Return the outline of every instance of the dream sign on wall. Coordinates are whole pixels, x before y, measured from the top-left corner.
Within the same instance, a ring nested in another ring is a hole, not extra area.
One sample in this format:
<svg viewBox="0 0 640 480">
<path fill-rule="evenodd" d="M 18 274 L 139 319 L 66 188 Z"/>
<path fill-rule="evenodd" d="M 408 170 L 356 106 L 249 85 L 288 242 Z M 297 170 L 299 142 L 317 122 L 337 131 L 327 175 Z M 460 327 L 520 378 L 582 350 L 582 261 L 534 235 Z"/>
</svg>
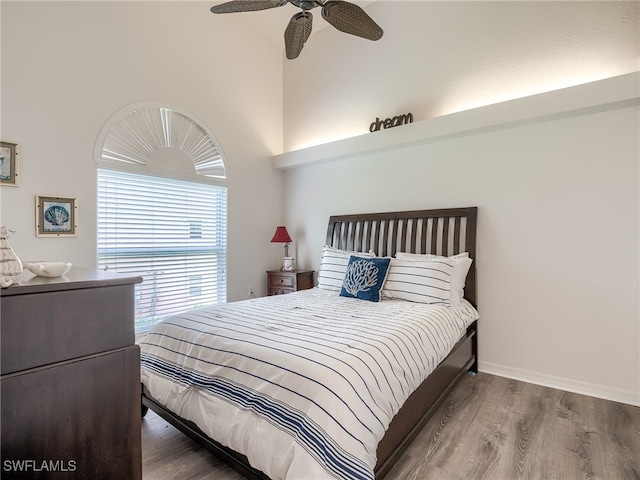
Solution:
<svg viewBox="0 0 640 480">
<path fill-rule="evenodd" d="M 402 115 L 396 116 L 382 120 L 377 117 L 375 121 L 371 123 L 370 128 L 370 132 L 380 131 L 381 127 L 385 129 L 407 124 L 413 122 L 413 117 L 412 113 L 408 113 Z"/>
</svg>

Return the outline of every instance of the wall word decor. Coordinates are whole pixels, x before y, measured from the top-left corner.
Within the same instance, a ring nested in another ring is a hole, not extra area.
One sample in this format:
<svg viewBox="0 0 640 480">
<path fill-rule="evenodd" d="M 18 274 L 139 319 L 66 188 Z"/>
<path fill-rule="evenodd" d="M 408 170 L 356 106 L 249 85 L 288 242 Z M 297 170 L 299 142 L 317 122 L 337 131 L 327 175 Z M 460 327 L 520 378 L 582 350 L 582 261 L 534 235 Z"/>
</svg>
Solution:
<svg viewBox="0 0 640 480">
<path fill-rule="evenodd" d="M 370 132 L 380 131 L 381 127 L 385 129 L 411 123 L 413 122 L 413 117 L 412 113 L 408 113 L 402 115 L 396 116 L 382 120 L 377 117 L 375 121 L 371 123 L 370 128 Z"/>
</svg>

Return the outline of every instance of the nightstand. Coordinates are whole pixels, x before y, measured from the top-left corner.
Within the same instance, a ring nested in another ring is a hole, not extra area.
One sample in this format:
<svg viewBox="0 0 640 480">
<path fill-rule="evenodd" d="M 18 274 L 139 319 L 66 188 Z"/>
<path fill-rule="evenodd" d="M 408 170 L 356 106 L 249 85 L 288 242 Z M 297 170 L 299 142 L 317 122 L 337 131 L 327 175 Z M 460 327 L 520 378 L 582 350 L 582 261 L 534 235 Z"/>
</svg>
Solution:
<svg viewBox="0 0 640 480">
<path fill-rule="evenodd" d="M 299 290 L 303 290 L 313 288 L 314 282 L 313 277 L 314 271 L 304 270 L 289 271 L 274 270 L 270 271 L 267 271 L 268 277 L 268 295 L 276 295 L 294 292 Z"/>
</svg>

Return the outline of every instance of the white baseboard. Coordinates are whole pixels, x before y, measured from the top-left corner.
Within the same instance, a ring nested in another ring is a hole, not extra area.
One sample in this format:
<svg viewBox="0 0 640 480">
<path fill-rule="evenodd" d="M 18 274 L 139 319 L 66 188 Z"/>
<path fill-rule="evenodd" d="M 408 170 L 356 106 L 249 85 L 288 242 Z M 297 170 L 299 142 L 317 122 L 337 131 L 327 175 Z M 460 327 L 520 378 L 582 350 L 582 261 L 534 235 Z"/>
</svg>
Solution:
<svg viewBox="0 0 640 480">
<path fill-rule="evenodd" d="M 640 406 L 640 392 L 595 384 L 531 371 L 492 363 L 479 361 L 477 369 L 481 372 L 486 373 L 553 388 L 627 404 L 636 406 Z"/>
</svg>

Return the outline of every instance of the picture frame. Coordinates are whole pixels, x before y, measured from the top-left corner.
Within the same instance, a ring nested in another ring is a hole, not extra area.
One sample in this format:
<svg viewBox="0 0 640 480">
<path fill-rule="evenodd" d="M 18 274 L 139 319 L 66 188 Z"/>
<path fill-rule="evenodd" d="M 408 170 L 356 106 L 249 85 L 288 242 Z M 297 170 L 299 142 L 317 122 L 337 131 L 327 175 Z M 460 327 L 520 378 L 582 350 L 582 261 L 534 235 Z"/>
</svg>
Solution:
<svg viewBox="0 0 640 480">
<path fill-rule="evenodd" d="M 36 195 L 36 237 L 75 237 L 77 228 L 77 212 L 78 206 L 76 198 L 53 196 Z"/>
<path fill-rule="evenodd" d="M 19 174 L 18 170 L 19 162 L 19 151 L 18 144 L 1 141 L 0 144 L 0 185 L 14 186 L 18 186 Z"/>
</svg>

